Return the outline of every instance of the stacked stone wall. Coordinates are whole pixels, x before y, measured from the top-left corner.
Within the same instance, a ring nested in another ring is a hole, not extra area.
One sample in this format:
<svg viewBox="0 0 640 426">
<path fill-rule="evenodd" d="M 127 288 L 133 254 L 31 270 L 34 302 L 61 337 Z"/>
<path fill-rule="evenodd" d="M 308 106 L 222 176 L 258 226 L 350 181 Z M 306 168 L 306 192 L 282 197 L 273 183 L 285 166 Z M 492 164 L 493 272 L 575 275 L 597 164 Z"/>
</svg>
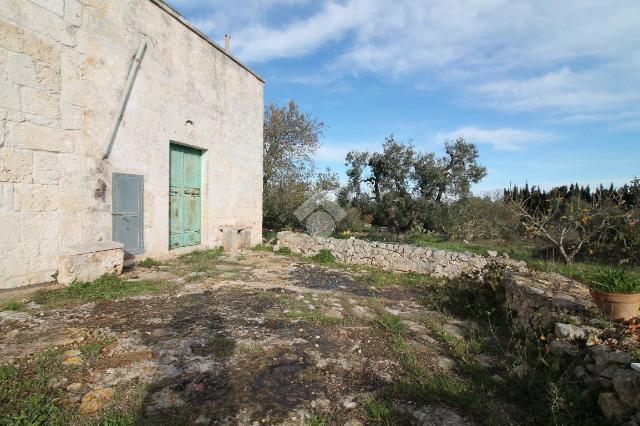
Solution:
<svg viewBox="0 0 640 426">
<path fill-rule="evenodd" d="M 320 253 L 324 249 L 329 250 L 338 261 L 348 264 L 355 264 L 378 268 L 389 271 L 404 272 L 412 272 L 450 278 L 464 273 L 482 270 L 490 262 L 502 263 L 520 267 L 524 267 L 524 263 L 514 261 L 505 257 L 493 257 L 489 258 L 467 252 L 461 252 L 409 245 L 367 241 L 352 238 L 344 239 L 313 237 L 306 234 L 290 232 L 279 232 L 278 237 L 278 247 L 287 247 L 294 253 L 310 257 Z"/>
</svg>

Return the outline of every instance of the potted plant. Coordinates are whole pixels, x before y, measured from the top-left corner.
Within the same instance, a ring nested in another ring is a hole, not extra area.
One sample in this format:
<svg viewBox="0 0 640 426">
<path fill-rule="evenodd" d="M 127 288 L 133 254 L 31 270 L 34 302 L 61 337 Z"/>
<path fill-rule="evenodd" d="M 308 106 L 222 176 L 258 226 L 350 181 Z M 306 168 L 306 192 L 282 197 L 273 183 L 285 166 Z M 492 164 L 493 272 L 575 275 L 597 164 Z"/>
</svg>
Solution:
<svg viewBox="0 0 640 426">
<path fill-rule="evenodd" d="M 612 320 L 619 320 L 626 321 L 636 316 L 640 307 L 640 274 L 625 268 L 613 267 L 603 267 L 586 274 L 586 281 L 590 288 L 590 292 L 597 306 L 606 316 Z"/>
</svg>

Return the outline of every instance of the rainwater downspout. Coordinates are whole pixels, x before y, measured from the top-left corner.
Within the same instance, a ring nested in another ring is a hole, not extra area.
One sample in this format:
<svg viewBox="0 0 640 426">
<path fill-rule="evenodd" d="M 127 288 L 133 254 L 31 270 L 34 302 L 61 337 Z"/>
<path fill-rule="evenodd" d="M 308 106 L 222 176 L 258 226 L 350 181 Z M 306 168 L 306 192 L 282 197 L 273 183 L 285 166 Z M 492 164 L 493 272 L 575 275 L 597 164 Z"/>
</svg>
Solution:
<svg viewBox="0 0 640 426">
<path fill-rule="evenodd" d="M 117 133 L 125 111 L 126 106 L 128 101 L 145 53 L 147 48 L 147 41 L 144 37 L 140 43 L 140 45 L 130 69 L 124 92 L 117 108 L 113 123 L 102 152 L 102 161 L 109 157 L 115 137 Z"/>
</svg>

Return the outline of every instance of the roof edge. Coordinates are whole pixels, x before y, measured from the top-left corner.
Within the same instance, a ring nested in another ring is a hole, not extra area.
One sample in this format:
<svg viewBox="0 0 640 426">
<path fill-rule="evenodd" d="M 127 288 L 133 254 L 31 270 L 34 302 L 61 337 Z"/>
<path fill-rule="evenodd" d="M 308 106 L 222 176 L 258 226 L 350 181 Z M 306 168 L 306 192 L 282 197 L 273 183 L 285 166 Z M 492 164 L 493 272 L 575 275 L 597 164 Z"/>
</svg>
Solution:
<svg viewBox="0 0 640 426">
<path fill-rule="evenodd" d="M 225 55 L 260 81 L 265 84 L 265 80 L 259 75 L 232 55 L 227 52 L 220 46 L 216 43 L 208 36 L 190 23 L 175 9 L 164 0 L 148 0 L 157 6 L 179 22 L 206 42 Z"/>
</svg>

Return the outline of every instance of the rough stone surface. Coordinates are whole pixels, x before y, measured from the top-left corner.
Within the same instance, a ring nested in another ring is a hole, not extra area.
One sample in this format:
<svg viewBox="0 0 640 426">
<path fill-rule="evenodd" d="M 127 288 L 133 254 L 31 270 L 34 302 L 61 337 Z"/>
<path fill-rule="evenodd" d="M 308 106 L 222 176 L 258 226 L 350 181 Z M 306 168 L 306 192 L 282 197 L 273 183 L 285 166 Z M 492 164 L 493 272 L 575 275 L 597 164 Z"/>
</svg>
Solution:
<svg viewBox="0 0 640 426">
<path fill-rule="evenodd" d="M 203 150 L 201 212 L 202 216 L 201 245 L 177 250 L 175 254 L 222 245 L 221 227 L 252 228 L 251 235 L 242 235 L 250 247 L 261 242 L 263 84 L 254 74 L 190 29 L 179 16 L 156 0 L 1 0 L 0 5 L 0 160 L 1 206 L 0 241 L 3 245 L 0 260 L 0 289 L 38 283 L 56 273 L 57 249 L 69 245 L 112 238 L 112 173 L 144 174 L 144 257 L 165 258 L 172 256 L 167 244 L 169 232 L 168 206 L 169 143 L 175 142 Z M 144 35 L 149 44 L 108 159 L 102 160 L 103 150 L 134 56 Z M 20 245 L 45 243 L 47 250 Z M 106 186 L 105 193 L 95 193 L 102 181 Z M 16 184 L 5 188 L 4 183 Z"/>
<path fill-rule="evenodd" d="M 60 284 L 70 284 L 76 281 L 85 282 L 90 282 L 100 277 L 105 274 L 121 274 L 124 261 L 124 251 L 121 243 L 101 244 L 94 244 L 96 243 L 77 246 L 61 255 L 60 260 L 57 279 Z"/>
<path fill-rule="evenodd" d="M 566 316 L 579 315 L 594 307 L 591 297 L 585 285 L 569 278 L 553 273 L 511 271 L 501 280 L 501 285 L 504 289 L 506 298 L 505 304 L 506 308 L 517 314 L 515 320 L 525 327 L 534 330 L 545 329 L 554 325 Z M 597 332 L 589 328 L 575 328 L 567 324 L 559 326 L 558 333 L 572 334 L 572 338 L 587 339 Z"/>
<path fill-rule="evenodd" d="M 101 388 L 90 391 L 82 398 L 79 410 L 80 414 L 86 414 L 91 415 L 96 413 L 102 409 L 110 400 L 113 396 L 115 392 L 113 388 Z"/>
</svg>

